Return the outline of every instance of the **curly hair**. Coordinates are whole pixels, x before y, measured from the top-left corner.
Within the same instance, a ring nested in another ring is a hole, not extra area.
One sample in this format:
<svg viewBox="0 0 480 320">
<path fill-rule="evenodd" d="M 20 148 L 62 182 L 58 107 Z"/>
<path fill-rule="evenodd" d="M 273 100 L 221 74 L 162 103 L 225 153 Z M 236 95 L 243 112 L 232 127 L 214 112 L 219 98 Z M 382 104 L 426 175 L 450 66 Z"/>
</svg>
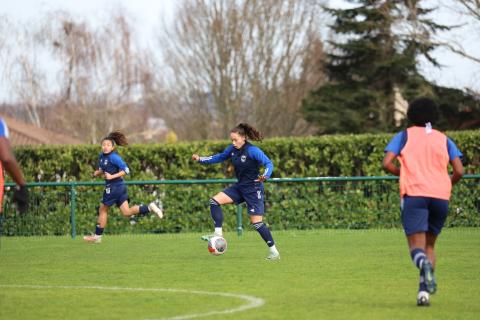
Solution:
<svg viewBox="0 0 480 320">
<path fill-rule="evenodd" d="M 428 123 L 434 124 L 438 121 L 439 115 L 439 109 L 437 104 L 430 98 L 423 97 L 413 100 L 410 104 L 407 113 L 407 117 L 410 122 L 417 126 L 424 126 Z"/>
<path fill-rule="evenodd" d="M 128 144 L 128 142 L 126 136 L 120 131 L 117 130 L 110 133 L 104 138 L 101 141 L 108 140 L 112 141 L 113 144 L 116 144 L 120 146 L 127 146 Z"/>
<path fill-rule="evenodd" d="M 230 131 L 233 133 L 236 133 L 249 139 L 253 141 L 262 141 L 263 139 L 263 135 L 256 129 L 252 126 L 246 123 L 240 123 Z"/>
</svg>

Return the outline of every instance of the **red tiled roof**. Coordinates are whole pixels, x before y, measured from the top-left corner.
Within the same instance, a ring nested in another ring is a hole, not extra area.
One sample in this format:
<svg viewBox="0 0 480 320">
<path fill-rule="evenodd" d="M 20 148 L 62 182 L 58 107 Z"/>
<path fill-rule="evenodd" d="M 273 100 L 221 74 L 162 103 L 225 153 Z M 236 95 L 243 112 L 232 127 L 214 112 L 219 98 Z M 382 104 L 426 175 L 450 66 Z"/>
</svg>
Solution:
<svg viewBox="0 0 480 320">
<path fill-rule="evenodd" d="M 57 133 L 46 129 L 35 126 L 7 116 L 0 115 L 1 118 L 3 118 L 7 125 L 9 130 L 9 141 L 12 146 L 29 145 L 54 144 L 82 144 L 84 142 L 75 138 L 62 134 Z"/>
</svg>

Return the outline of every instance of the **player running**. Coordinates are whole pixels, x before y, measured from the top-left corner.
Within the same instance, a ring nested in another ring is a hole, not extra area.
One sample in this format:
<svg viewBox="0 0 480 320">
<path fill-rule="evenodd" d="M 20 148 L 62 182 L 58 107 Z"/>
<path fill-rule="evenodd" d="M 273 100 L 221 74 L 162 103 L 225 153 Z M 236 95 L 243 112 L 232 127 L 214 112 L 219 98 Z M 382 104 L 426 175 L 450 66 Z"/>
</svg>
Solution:
<svg viewBox="0 0 480 320">
<path fill-rule="evenodd" d="M 124 134 L 118 131 L 114 131 L 102 140 L 101 146 L 102 150 L 99 157 L 99 167 L 93 174 L 94 177 L 101 176 L 105 177 L 105 187 L 102 202 L 98 210 L 98 222 L 96 226 L 95 234 L 83 237 L 86 242 L 93 243 L 101 243 L 102 235 L 107 222 L 107 215 L 109 208 L 115 204 L 119 207 L 122 213 L 126 217 L 130 217 L 137 214 L 146 215 L 150 212 L 154 212 L 159 218 L 163 218 L 163 212 L 153 201 L 148 205 L 136 205 L 129 208 L 129 198 L 127 192 L 127 188 L 122 177 L 129 174 L 129 169 L 124 161 L 116 151 L 116 145 L 123 146 L 129 145 Z"/>
<path fill-rule="evenodd" d="M 252 226 L 256 229 L 269 248 L 268 260 L 276 260 L 280 259 L 280 255 L 277 249 L 269 228 L 263 222 L 263 216 L 265 212 L 264 203 L 264 189 L 263 182 L 269 178 L 273 171 L 273 164 L 260 148 L 250 143 L 247 139 L 254 141 L 262 141 L 262 135 L 253 127 L 245 123 L 241 123 L 230 131 L 230 137 L 232 144 L 227 147 L 222 153 L 207 157 L 201 157 L 196 154 L 192 154 L 192 159 L 202 164 L 210 164 L 219 163 L 231 158 L 238 181 L 210 199 L 210 209 L 215 228 L 214 235 L 223 236 L 222 226 L 223 220 L 222 205 L 235 203 L 236 204 L 246 202 L 248 212 Z M 260 166 L 266 167 L 264 171 L 260 176 Z M 206 241 L 212 235 L 201 237 Z"/>
<path fill-rule="evenodd" d="M 417 297 L 417 306 L 427 306 L 431 303 L 429 294 L 436 293 L 436 286 L 434 271 L 436 261 L 434 248 L 436 240 L 442 229 L 447 218 L 449 201 L 451 194 L 452 185 L 459 181 L 463 174 L 463 166 L 460 158 L 463 156 L 453 141 L 444 134 L 432 128 L 439 116 L 438 108 L 435 102 L 427 98 L 419 98 L 410 103 L 407 114 L 408 119 L 414 125 L 394 136 L 385 149 L 385 156 L 383 160 L 383 168 L 390 173 L 400 176 L 401 216 L 403 226 L 407 239 L 412 261 L 420 271 L 420 278 L 419 291 Z M 449 162 L 452 166 L 453 174 L 449 177 L 448 166 Z M 396 157 L 400 163 L 400 169 L 392 162 Z"/>
</svg>

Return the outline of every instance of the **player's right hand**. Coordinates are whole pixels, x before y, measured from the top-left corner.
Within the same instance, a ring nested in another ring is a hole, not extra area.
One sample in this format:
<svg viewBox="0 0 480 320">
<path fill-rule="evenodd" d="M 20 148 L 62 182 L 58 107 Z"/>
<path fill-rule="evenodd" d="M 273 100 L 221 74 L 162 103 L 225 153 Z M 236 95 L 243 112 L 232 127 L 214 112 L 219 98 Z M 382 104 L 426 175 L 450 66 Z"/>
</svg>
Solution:
<svg viewBox="0 0 480 320">
<path fill-rule="evenodd" d="M 262 175 L 261 175 L 258 177 L 259 178 L 253 181 L 257 182 L 263 182 L 267 180 L 266 176 Z"/>
<path fill-rule="evenodd" d="M 201 160 L 200 159 L 200 156 L 197 154 L 193 154 L 192 156 L 192 160 L 197 161 Z"/>
<path fill-rule="evenodd" d="M 13 200 L 17 205 L 18 210 L 20 214 L 24 214 L 28 209 L 29 205 L 29 200 L 28 191 L 27 187 L 25 185 L 21 186 L 17 186 L 14 192 L 13 196 Z"/>
</svg>

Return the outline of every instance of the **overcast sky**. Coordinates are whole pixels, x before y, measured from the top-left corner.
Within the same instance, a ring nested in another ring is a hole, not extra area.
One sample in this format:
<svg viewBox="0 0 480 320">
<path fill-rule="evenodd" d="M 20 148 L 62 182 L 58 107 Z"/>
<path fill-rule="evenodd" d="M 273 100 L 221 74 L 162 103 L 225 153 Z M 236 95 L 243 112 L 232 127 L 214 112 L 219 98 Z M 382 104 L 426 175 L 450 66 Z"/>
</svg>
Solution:
<svg viewBox="0 0 480 320">
<path fill-rule="evenodd" d="M 154 34 L 158 28 L 162 28 L 162 19 L 168 21 L 172 18 L 175 6 L 178 1 L 172 0 L 1 0 L 0 15 L 6 15 L 15 22 L 26 23 L 39 19 L 47 12 L 57 10 L 64 10 L 78 17 L 86 17 L 93 22 L 105 20 L 109 13 L 121 7 L 129 14 L 140 37 L 141 42 L 152 47 L 156 47 L 156 40 Z M 441 85 L 460 88 L 470 87 L 480 91 L 480 64 L 475 63 L 451 53 L 444 49 L 438 49 L 434 55 L 445 66 L 438 70 L 426 63 L 422 63 L 422 71 L 425 76 Z M 471 27 L 467 26 L 453 33 L 444 35 L 446 39 L 453 39 L 475 55 L 480 56 L 480 29 L 478 25 L 475 33 Z M 451 11 L 441 10 L 435 14 L 444 23 L 466 23 L 466 18 L 459 15 L 452 15 Z M 344 5 L 345 1 L 339 0 L 334 0 L 329 2 L 331 7 L 336 7 Z M 428 1 L 435 4 L 439 1 Z"/>
</svg>

